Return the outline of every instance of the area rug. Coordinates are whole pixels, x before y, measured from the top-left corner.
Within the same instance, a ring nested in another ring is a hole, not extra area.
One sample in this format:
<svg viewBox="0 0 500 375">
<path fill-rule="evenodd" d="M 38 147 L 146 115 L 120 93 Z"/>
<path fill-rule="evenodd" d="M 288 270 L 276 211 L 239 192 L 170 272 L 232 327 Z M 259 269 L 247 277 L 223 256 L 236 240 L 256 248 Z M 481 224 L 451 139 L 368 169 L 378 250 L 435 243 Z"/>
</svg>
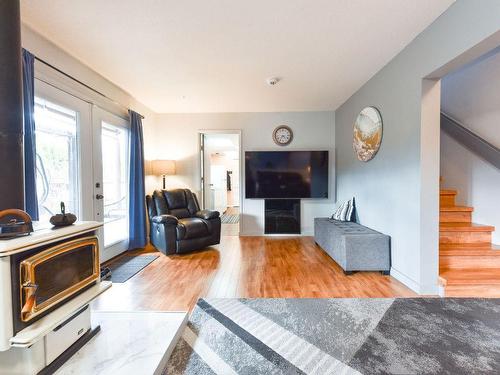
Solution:
<svg viewBox="0 0 500 375">
<path fill-rule="evenodd" d="M 167 364 L 163 374 L 408 374 L 461 374 L 500 373 L 500 299 L 411 298 L 403 299 L 200 299 L 197 304 L 184 331 Z"/>
<path fill-rule="evenodd" d="M 108 266 L 111 271 L 111 281 L 114 283 L 121 283 L 125 282 L 143 269 L 160 256 L 156 255 L 125 255 L 120 257 L 115 261 Z"/>
<path fill-rule="evenodd" d="M 229 214 L 222 214 L 221 219 L 221 223 L 226 224 L 234 224 L 239 222 L 239 215 Z"/>
</svg>

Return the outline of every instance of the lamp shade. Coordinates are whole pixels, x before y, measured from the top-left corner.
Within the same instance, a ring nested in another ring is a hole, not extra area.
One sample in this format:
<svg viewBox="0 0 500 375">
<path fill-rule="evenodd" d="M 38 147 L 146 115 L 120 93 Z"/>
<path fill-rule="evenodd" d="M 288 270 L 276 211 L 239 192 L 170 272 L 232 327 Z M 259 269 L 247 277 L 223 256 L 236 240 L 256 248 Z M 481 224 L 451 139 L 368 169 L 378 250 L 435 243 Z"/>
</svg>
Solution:
<svg viewBox="0 0 500 375">
<path fill-rule="evenodd" d="M 145 160 L 144 164 L 145 174 L 146 175 L 153 175 L 152 164 L 153 161 L 151 160 Z"/>
<path fill-rule="evenodd" d="M 153 160 L 152 163 L 152 174 L 155 175 L 175 175 L 176 171 L 175 165 L 175 161 L 173 160 Z"/>
</svg>

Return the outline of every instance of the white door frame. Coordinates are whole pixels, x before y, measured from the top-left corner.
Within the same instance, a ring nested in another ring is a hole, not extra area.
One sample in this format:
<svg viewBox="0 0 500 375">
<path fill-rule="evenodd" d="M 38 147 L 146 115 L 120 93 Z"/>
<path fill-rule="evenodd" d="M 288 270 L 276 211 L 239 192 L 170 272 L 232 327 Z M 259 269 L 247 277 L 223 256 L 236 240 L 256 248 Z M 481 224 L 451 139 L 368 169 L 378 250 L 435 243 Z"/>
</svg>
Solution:
<svg viewBox="0 0 500 375">
<path fill-rule="evenodd" d="M 239 212 L 240 219 L 238 223 L 238 233 L 241 229 L 242 214 L 244 206 L 243 193 L 243 159 L 244 159 L 242 143 L 242 131 L 239 129 L 198 129 L 198 148 L 199 152 L 198 165 L 198 181 L 200 189 L 200 202 L 202 206 L 202 209 L 205 208 L 205 185 L 204 176 L 206 176 L 205 171 L 206 162 L 204 162 L 204 151 L 203 136 L 209 134 L 238 134 L 239 160 L 239 191 L 240 213 Z"/>
<path fill-rule="evenodd" d="M 104 199 L 97 199 L 97 195 L 103 195 L 103 184 L 102 149 L 102 140 L 101 133 L 102 121 L 113 125 L 120 126 L 130 130 L 130 125 L 129 120 L 103 109 L 94 104 L 92 108 L 93 130 L 93 168 L 94 172 L 93 181 L 94 213 L 95 211 L 94 221 L 104 222 Z M 101 256 L 101 263 L 129 249 L 128 248 L 129 243 L 128 239 L 110 245 L 106 247 L 102 246 Z M 104 245 L 104 228 L 101 228 L 100 242 Z M 129 136 L 129 153 L 130 151 L 130 134 Z"/>
</svg>

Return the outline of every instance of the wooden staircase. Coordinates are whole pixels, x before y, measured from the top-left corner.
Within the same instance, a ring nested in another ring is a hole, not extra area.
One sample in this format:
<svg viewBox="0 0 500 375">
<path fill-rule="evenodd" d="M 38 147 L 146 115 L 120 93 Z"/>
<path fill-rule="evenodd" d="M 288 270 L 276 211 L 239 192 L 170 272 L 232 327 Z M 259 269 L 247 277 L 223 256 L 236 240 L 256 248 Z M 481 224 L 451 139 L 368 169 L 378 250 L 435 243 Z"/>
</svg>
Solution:
<svg viewBox="0 0 500 375">
<path fill-rule="evenodd" d="M 500 297 L 500 247 L 491 244 L 491 233 L 496 229 L 492 226 L 472 223 L 473 207 L 456 206 L 455 202 L 457 190 L 441 189 L 440 194 L 440 272 L 439 281 L 445 297 Z"/>
</svg>

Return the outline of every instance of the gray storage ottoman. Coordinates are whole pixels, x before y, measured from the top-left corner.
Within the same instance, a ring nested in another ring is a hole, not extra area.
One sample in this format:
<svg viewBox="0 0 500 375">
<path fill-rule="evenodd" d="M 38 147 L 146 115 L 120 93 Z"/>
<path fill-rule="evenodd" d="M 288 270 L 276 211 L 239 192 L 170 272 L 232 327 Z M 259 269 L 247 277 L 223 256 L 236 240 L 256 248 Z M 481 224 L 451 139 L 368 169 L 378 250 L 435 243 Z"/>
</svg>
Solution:
<svg viewBox="0 0 500 375">
<path fill-rule="evenodd" d="M 348 274 L 354 271 L 380 271 L 385 274 L 389 274 L 390 268 L 390 237 L 354 222 L 347 222 L 337 221 L 327 218 L 315 218 L 314 223 L 314 234 L 315 242 L 324 250 L 343 268 L 344 272 Z"/>
</svg>

